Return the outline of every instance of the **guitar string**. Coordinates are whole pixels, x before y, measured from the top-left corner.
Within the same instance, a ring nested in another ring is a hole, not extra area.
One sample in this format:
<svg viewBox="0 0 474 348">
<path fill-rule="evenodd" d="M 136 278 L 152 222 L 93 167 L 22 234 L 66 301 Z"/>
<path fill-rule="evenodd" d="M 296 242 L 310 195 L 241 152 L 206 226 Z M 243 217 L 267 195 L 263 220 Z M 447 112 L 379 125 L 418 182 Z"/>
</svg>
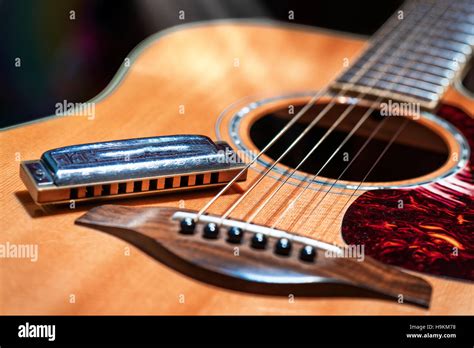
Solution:
<svg viewBox="0 0 474 348">
<path fill-rule="evenodd" d="M 357 192 L 376 166 L 388 150 L 404 129 L 408 123 L 408 119 L 405 118 L 402 124 L 399 128 L 397 132 L 393 135 L 389 142 L 385 147 L 371 167 L 362 180 L 353 191 L 350 196 L 328 225 L 324 230 L 325 231 L 319 232 L 323 235 L 325 234 L 329 227 L 333 225 L 337 218 L 345 209 L 348 203 L 351 201 L 355 194 Z M 335 203 L 334 201 L 330 208 L 331 210 Z M 315 233 L 311 233 L 310 236 L 314 234 Z"/>
<path fill-rule="evenodd" d="M 341 149 L 348 140 L 353 134 L 355 132 L 350 132 L 340 145 L 336 149 L 329 158 L 313 177 L 309 181 L 302 191 L 300 191 L 296 198 L 289 201 L 287 207 L 284 211 L 273 224 L 271 228 L 275 228 L 278 224 L 288 213 L 292 207 L 294 207 L 298 201 L 315 180 L 322 171 L 327 165 Z M 389 89 L 401 80 L 403 72 L 411 68 L 414 62 L 411 62 L 403 68 L 397 78 L 392 81 L 387 89 L 383 93 L 364 114 L 354 128 L 358 129 L 363 122 L 369 117 L 372 111 L 376 108 L 378 103 L 389 94 Z M 335 184 L 342 176 L 352 164 L 354 160 L 352 160 L 343 171 L 343 172 L 325 193 L 321 199 L 312 210 L 313 213 L 315 210 L 324 199 L 334 186 Z M 267 204 L 276 194 L 297 170 L 294 170 L 278 188 L 272 195 L 268 197 L 264 204 Z M 260 206 L 257 211 L 253 213 L 251 217 L 247 221 L 249 224 L 264 207 Z M 309 156 L 306 156 L 295 169 L 298 169 Z M 411 40 L 415 39 L 421 33 L 413 33 L 417 35 L 411 36 Z M 410 37 L 403 45 L 398 48 L 400 48 L 407 45 L 410 39 Z M 447 9 L 446 9 L 437 18 L 441 17 Z M 433 31 L 436 26 L 433 26 L 429 33 Z M 364 149 L 367 146 L 368 142 L 363 145 Z M 358 152 L 358 156 L 361 152 Z M 434 21 L 436 21 L 435 17 Z"/>
<path fill-rule="evenodd" d="M 389 118 L 384 118 L 372 131 L 369 136 L 345 168 L 333 182 L 327 191 L 325 191 L 323 196 L 312 209 L 308 216 L 312 216 L 313 213 L 316 209 L 324 200 L 327 195 L 332 189 L 336 183 L 340 180 L 345 173 L 351 166 L 382 127 Z M 288 205 L 286 209 L 272 225 L 271 228 L 275 229 L 278 224 L 284 217 L 288 213 L 287 210 L 291 209 L 296 203 L 307 188 L 306 186 L 293 201 Z M 308 183 L 311 184 L 311 182 Z"/>
<path fill-rule="evenodd" d="M 314 208 L 313 208 L 308 216 L 312 216 L 312 215 L 315 210 L 324 199 L 334 186 L 341 178 L 344 174 L 351 166 L 378 132 L 383 126 L 388 119 L 389 118 L 384 118 L 372 131 L 369 136 L 361 147 L 354 156 L 349 163 L 339 175 L 335 181 L 331 184 L 329 188 L 324 194 L 321 200 L 319 200 Z M 275 229 L 278 224 L 281 220 L 281 217 L 287 214 L 286 209 L 279 218 L 275 221 L 271 228 Z M 300 195 L 294 199 L 291 205 L 288 205 L 287 210 L 292 208 L 298 199 L 299 199 Z M 305 188 L 300 194 L 306 190 Z"/>
<path fill-rule="evenodd" d="M 329 87 L 327 87 L 314 95 L 310 100 L 281 130 L 241 171 L 218 192 L 196 215 L 194 219 L 196 222 L 200 221 L 201 216 L 216 202 L 218 198 L 226 192 L 259 157 L 263 154 L 295 124 L 310 108 L 314 106 L 316 102 L 321 97 L 327 94 Z M 401 24 L 399 20 L 395 28 L 385 25 L 380 28 L 374 36 L 371 45 L 373 45 L 384 38 L 385 31 L 389 31 L 388 35 L 392 34 L 397 26 Z M 364 69 L 366 65 L 371 64 L 373 59 L 372 58 L 364 63 L 362 67 L 349 81 L 347 85 L 349 85 L 352 79 L 354 79 L 365 72 Z M 411 12 L 413 8 L 417 8 L 410 3 L 403 7 Z M 338 93 L 340 94 L 349 88 L 347 86 Z M 396 20 L 396 16 L 393 16 L 388 22 Z M 335 100 L 342 95 L 338 95 L 332 99 Z M 341 76 L 346 72 L 344 70 L 339 76 Z"/>
<path fill-rule="evenodd" d="M 315 210 L 323 201 L 335 185 L 350 166 L 354 163 L 355 159 L 359 156 L 362 151 L 359 151 L 356 155 L 346 167 L 344 170 L 332 184 L 328 190 L 324 194 L 322 198 L 318 202 L 315 207 L 312 208 L 310 215 L 312 215 Z M 407 125 L 408 119 L 405 119 L 399 127 L 397 134 L 393 140 L 389 143 L 387 145 L 383 152 L 384 155 L 388 149 L 401 132 Z M 362 184 L 367 178 L 373 170 L 375 168 L 376 164 L 374 164 L 367 174 L 352 193 L 348 200 L 342 209 L 343 209 L 354 195 L 360 188 Z M 442 11 L 440 15 L 436 18 L 442 17 L 451 6 L 450 2 L 445 2 L 447 5 Z M 429 36 L 435 29 L 437 24 L 437 22 L 428 33 Z M 341 209 L 335 216 L 333 222 L 342 211 Z M 332 204 L 330 208 L 326 210 L 329 214 L 334 204 Z M 376 163 L 380 162 L 381 157 L 376 160 Z M 364 149 L 368 142 L 367 142 L 363 146 Z M 274 228 L 276 225 L 275 223 L 272 227 Z M 321 222 L 322 218 L 318 221 Z M 328 229 L 326 227 L 325 231 Z M 419 114 L 416 116 L 420 116 Z"/>
<path fill-rule="evenodd" d="M 308 182 L 307 186 L 299 193 L 297 197 L 289 202 L 287 207 L 283 213 L 278 218 L 272 226 L 273 228 L 282 220 L 303 194 L 335 156 L 352 136 L 355 132 L 365 122 L 372 112 L 389 92 L 388 89 L 399 81 L 401 77 L 401 73 L 397 79 L 390 84 L 383 96 L 378 98 L 374 103 L 372 107 L 365 112 L 359 121 L 323 165 Z M 309 157 L 319 145 L 317 143 L 308 154 L 293 170 L 271 195 L 267 198 L 263 204 L 258 207 L 256 211 L 247 219 L 246 223 L 250 224 L 260 212 L 271 200 L 286 183 Z M 380 70 L 380 74 L 378 74 L 377 78 L 387 70 L 388 66 L 385 66 L 385 69 Z M 402 72 L 409 69 L 411 64 L 403 68 Z M 373 132 L 370 138 L 376 135 Z M 369 143 L 367 142 L 362 146 L 364 147 Z M 297 190 L 302 186 L 298 185 Z M 326 193 L 334 186 L 332 184 L 331 187 Z M 405 46 L 408 41 L 405 41 Z"/>
<path fill-rule="evenodd" d="M 402 131 L 408 123 L 408 119 L 405 119 L 403 123 L 401 124 L 397 133 L 393 136 L 391 140 L 386 146 L 375 162 L 366 174 L 362 180 L 353 191 L 350 196 L 345 203 L 338 212 L 334 216 L 330 223 L 327 226 L 322 233 L 323 235 L 328 229 L 332 225 L 345 209 L 347 205 L 352 199 L 357 191 L 359 190 L 361 186 L 365 181 L 376 166 L 380 160 L 385 154 Z M 317 203 L 317 207 L 325 198 L 330 190 L 324 194 L 322 199 Z M 451 6 L 450 3 L 444 10 L 441 15 L 442 17 Z M 331 189 L 336 182 L 340 179 L 343 174 L 342 172 L 341 174 L 337 179 L 331 186 Z M 327 212 L 330 212 L 334 206 L 335 200 L 331 205 Z M 315 211 L 316 207 L 314 207 L 310 213 L 311 215 Z M 323 222 L 320 218 L 319 223 Z M 435 29 L 433 28 L 430 33 Z M 311 233 L 311 235 L 315 233 Z"/>
<path fill-rule="evenodd" d="M 247 224 L 250 224 L 255 218 L 265 207 L 278 193 L 282 189 L 298 170 L 314 152 L 324 140 L 324 135 L 313 147 L 306 155 L 298 164 L 297 166 L 293 168 L 289 175 L 285 175 L 285 178 L 278 186 L 252 214 L 246 221 Z M 309 183 L 315 179 L 345 144 L 360 127 L 367 119 L 370 115 L 372 111 L 372 108 L 369 108 L 363 115 L 357 123 L 351 130 L 334 152 L 333 152 L 329 158 L 318 171 L 313 178 L 309 179 Z M 343 112 L 347 115 L 354 109 L 355 105 L 354 103 L 354 106 L 347 109 Z M 336 121 L 332 127 L 337 126 Z"/>
<path fill-rule="evenodd" d="M 221 225 L 225 218 L 229 216 L 239 205 L 267 175 L 294 146 L 311 128 L 314 124 L 310 124 L 300 135 L 283 153 L 265 172 L 262 176 L 259 177 L 245 193 L 241 195 L 225 213 L 220 217 Z M 352 104 L 342 113 L 333 125 L 323 136 L 304 159 L 304 162 L 327 137 L 350 112 L 356 105 Z M 366 89 L 357 96 L 357 98 L 362 98 L 372 90 L 380 80 L 379 76 L 382 76 L 388 66 L 387 65 L 383 71 L 379 72 L 375 81 L 375 82 L 368 90 Z M 265 202 L 264 205 L 259 207 L 256 212 L 260 212 L 273 196 L 272 194 Z M 327 112 L 326 108 L 317 118 L 324 116 Z M 286 179 L 279 187 L 276 192 L 288 181 Z M 389 40 L 386 41 L 384 46 L 390 44 Z M 287 179 L 297 171 L 293 170 L 292 174 Z M 382 52 L 378 52 L 379 57 Z M 432 10 L 431 9 L 425 14 L 427 14 Z M 433 5 L 432 8 L 436 8 Z M 247 221 L 248 224 L 251 221 Z M 380 97 L 377 102 L 381 99 Z M 373 107 L 371 111 L 373 111 Z"/>
<path fill-rule="evenodd" d="M 336 103 L 337 98 L 341 97 L 349 87 L 346 85 L 344 89 L 337 96 L 332 99 L 331 103 L 326 106 L 317 116 L 293 142 L 273 163 L 252 185 L 251 187 L 247 189 L 245 193 L 241 195 L 225 213 L 221 217 L 221 225 L 225 218 L 231 214 L 235 209 L 253 190 L 268 174 L 291 150 L 313 127 Z M 326 133 L 321 140 L 324 140 L 335 128 L 347 115 L 347 113 L 343 113 L 332 127 Z M 353 77 L 349 82 L 350 87 L 354 85 L 352 80 L 357 79 L 353 82 L 359 81 L 359 76 L 369 69 L 361 69 L 356 76 Z M 372 56 L 370 62 L 381 54 L 379 46 L 377 55 Z M 391 41 L 387 41 L 381 48 L 385 48 Z M 364 92 L 358 95 L 360 99 L 364 94 Z M 322 141 L 317 144 L 319 145 Z"/>
</svg>

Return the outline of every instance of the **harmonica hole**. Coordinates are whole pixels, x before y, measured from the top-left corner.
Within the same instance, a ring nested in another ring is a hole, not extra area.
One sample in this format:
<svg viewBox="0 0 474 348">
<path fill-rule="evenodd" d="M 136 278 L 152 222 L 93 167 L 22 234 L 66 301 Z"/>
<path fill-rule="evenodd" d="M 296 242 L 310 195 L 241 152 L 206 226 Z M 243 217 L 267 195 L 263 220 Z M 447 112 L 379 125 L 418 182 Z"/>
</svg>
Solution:
<svg viewBox="0 0 474 348">
<path fill-rule="evenodd" d="M 149 188 L 150 192 L 152 190 L 156 190 L 157 188 L 157 181 L 159 180 L 155 179 L 151 179 L 149 184 Z"/>
<path fill-rule="evenodd" d="M 119 183 L 118 188 L 118 194 L 122 194 L 126 193 L 126 183 Z"/>
<path fill-rule="evenodd" d="M 165 181 L 165 187 L 163 188 L 168 189 L 173 187 L 173 177 L 168 177 L 170 178 L 166 178 Z"/>
<path fill-rule="evenodd" d="M 92 186 L 86 186 L 86 197 L 91 198 L 89 197 L 94 197 L 94 187 Z"/>
<path fill-rule="evenodd" d="M 77 188 L 73 188 L 71 189 L 70 190 L 70 199 L 77 199 L 78 197 L 78 190 Z"/>
<path fill-rule="evenodd" d="M 180 187 L 187 187 L 188 185 L 189 180 L 189 176 L 182 176 L 180 182 Z"/>
<path fill-rule="evenodd" d="M 134 183 L 134 187 L 133 192 L 141 192 L 142 190 L 142 181 L 135 181 Z"/>
<path fill-rule="evenodd" d="M 200 174 L 196 175 L 196 185 L 203 185 L 204 179 L 204 174 Z"/>
<path fill-rule="evenodd" d="M 101 196 L 105 196 L 110 195 L 111 189 L 111 185 L 109 184 L 104 184 L 106 185 L 102 185 L 102 187 Z"/>
<path fill-rule="evenodd" d="M 215 172 L 211 174 L 211 184 L 215 184 L 218 183 L 219 179 L 219 173 L 217 172 Z"/>
</svg>

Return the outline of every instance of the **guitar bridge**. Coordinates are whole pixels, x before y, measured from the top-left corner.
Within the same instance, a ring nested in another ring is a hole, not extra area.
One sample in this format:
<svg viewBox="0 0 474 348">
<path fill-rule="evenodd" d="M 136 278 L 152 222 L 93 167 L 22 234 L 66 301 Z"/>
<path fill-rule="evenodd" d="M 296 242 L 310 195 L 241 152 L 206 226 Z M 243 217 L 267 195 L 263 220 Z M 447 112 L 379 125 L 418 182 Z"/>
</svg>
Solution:
<svg viewBox="0 0 474 348">
<path fill-rule="evenodd" d="M 230 219 L 223 219 L 214 215 L 203 215 L 197 220 L 197 211 L 181 210 L 163 207 L 134 207 L 114 205 L 104 205 L 94 208 L 76 220 L 76 224 L 82 225 L 108 233 L 129 242 L 157 260 L 189 276 L 214 285 L 240 291 L 286 296 L 290 293 L 308 296 L 318 296 L 320 285 L 345 286 L 350 293 L 356 288 L 369 297 L 382 296 L 395 302 L 401 293 L 406 301 L 428 308 L 431 296 L 431 285 L 423 279 L 376 261 L 369 256 L 362 258 L 345 254 L 342 247 L 330 244 L 286 231 Z"/>
<path fill-rule="evenodd" d="M 64 203 L 73 200 L 77 201 L 147 195 L 173 191 L 213 187 L 225 185 L 245 168 L 245 164 L 226 142 L 214 142 L 207 137 L 198 135 L 176 135 L 157 137 L 122 140 L 69 146 L 47 151 L 37 160 L 23 161 L 20 165 L 20 176 L 35 202 L 40 204 Z M 246 181 L 247 172 L 243 171 L 237 181 Z"/>
</svg>

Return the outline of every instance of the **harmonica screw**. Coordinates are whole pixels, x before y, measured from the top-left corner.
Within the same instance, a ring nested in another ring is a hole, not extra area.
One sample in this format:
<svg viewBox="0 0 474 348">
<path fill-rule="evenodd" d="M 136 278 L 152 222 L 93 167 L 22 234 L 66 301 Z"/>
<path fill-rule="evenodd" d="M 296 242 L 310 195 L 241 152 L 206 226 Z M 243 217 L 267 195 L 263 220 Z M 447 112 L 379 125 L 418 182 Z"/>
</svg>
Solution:
<svg viewBox="0 0 474 348">
<path fill-rule="evenodd" d="M 182 220 L 181 220 L 180 224 L 181 230 L 180 228 L 180 233 L 185 234 L 193 234 L 195 230 L 195 226 L 196 226 L 195 222 L 191 217 L 190 219 L 189 217 Z"/>
<path fill-rule="evenodd" d="M 40 178 L 41 180 L 42 176 L 43 178 L 45 174 L 43 170 L 41 169 L 37 169 L 35 172 L 36 177 Z"/>
</svg>

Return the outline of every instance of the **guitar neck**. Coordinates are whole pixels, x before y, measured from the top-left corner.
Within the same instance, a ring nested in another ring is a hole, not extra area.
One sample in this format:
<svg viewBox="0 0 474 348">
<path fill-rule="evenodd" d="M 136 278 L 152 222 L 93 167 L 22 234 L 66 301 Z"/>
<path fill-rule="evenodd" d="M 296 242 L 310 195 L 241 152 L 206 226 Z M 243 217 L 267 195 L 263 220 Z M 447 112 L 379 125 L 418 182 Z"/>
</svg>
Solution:
<svg viewBox="0 0 474 348">
<path fill-rule="evenodd" d="M 417 103 L 421 108 L 431 110 L 435 108 L 451 83 L 455 79 L 471 56 L 474 43 L 474 1 L 466 0 L 451 2 L 441 1 L 433 2 L 421 0 L 409 2 L 392 16 L 371 41 L 369 46 L 353 65 L 342 74 L 330 87 L 335 92 L 343 91 L 347 94 L 354 95 L 361 93 L 372 99 L 379 98 L 401 102 Z"/>
</svg>

